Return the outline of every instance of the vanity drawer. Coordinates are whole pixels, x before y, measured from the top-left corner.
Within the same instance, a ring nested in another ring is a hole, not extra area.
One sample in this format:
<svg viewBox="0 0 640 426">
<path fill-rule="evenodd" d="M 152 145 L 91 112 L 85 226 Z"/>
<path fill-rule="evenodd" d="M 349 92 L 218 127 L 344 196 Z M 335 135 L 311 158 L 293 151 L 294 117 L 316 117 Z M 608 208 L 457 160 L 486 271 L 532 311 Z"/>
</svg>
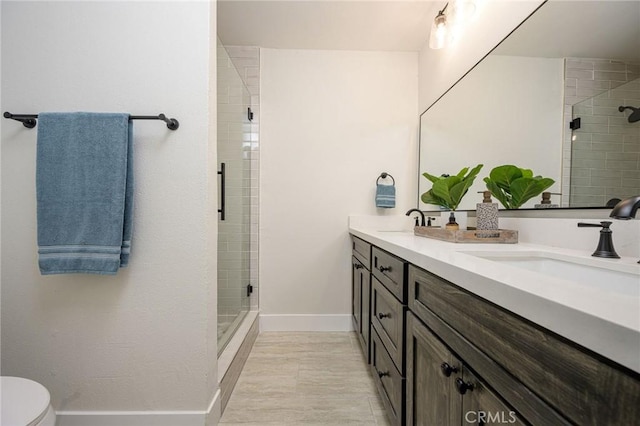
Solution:
<svg viewBox="0 0 640 426">
<path fill-rule="evenodd" d="M 406 303 L 406 289 L 407 263 L 403 260 L 376 247 L 372 247 L 372 273 L 395 297 L 403 303 Z"/>
<path fill-rule="evenodd" d="M 583 425 L 621 425 L 636 424 L 640 414 L 640 375 L 611 362 L 561 337 L 424 270 L 411 266 L 409 270 L 409 308 L 428 325 L 435 315 L 535 394 L 572 422 Z M 527 401 L 518 402 L 516 394 L 509 402 L 527 417 Z M 507 395 L 509 389 L 498 391 Z"/>
<path fill-rule="evenodd" d="M 352 254 L 364 265 L 367 270 L 371 270 L 371 245 L 365 241 L 359 238 L 352 235 L 351 237 L 352 241 Z"/>
<path fill-rule="evenodd" d="M 394 426 L 399 426 L 404 424 L 404 406 L 405 380 L 396 369 L 377 332 L 372 327 L 371 340 L 371 355 L 372 373 L 379 393 L 389 419 Z"/>
<path fill-rule="evenodd" d="M 402 305 L 375 277 L 372 279 L 371 310 L 371 315 L 372 329 L 375 327 L 381 340 L 384 344 L 386 349 L 397 368 L 402 373 L 404 373 L 404 325 L 406 317 L 406 305 Z"/>
</svg>

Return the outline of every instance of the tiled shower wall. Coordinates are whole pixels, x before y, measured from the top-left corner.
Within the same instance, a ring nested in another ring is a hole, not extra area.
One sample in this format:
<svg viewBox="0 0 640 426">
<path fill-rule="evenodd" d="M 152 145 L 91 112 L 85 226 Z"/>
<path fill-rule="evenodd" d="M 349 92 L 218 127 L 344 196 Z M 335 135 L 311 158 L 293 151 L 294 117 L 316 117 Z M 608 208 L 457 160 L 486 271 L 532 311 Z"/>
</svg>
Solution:
<svg viewBox="0 0 640 426">
<path fill-rule="evenodd" d="M 252 110 L 254 114 L 252 122 L 248 125 L 244 134 L 245 157 L 244 161 L 250 162 L 250 173 L 243 183 L 246 193 L 250 198 L 250 227 L 249 231 L 250 243 L 249 255 L 250 271 L 250 281 L 254 289 L 253 293 L 250 298 L 250 306 L 251 310 L 258 309 L 259 291 L 259 267 L 258 263 L 259 223 L 259 162 L 260 90 L 260 51 L 258 47 L 235 46 L 225 46 L 232 62 L 235 66 L 249 91 Z"/>
<path fill-rule="evenodd" d="M 633 63 L 602 59 L 566 58 L 565 63 L 564 130 L 563 153 L 562 206 L 604 206 L 607 200 L 614 196 L 621 197 L 636 195 L 640 190 L 640 123 L 629 124 L 626 118 L 630 112 L 624 114 L 618 111 L 618 106 L 625 105 L 640 106 L 640 63 Z M 572 106 L 577 104 L 576 108 L 581 118 L 581 129 L 575 132 L 575 139 L 573 142 L 569 123 L 572 119 Z"/>
</svg>

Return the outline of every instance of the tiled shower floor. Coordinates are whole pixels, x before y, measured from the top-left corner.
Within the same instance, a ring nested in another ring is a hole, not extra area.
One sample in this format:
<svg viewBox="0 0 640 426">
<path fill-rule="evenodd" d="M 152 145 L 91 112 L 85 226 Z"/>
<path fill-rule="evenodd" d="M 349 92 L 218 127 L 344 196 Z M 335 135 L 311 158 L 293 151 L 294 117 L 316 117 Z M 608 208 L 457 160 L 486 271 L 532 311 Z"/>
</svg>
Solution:
<svg viewBox="0 0 640 426">
<path fill-rule="evenodd" d="M 373 379 L 364 359 L 355 333 L 343 332 L 313 332 L 309 333 L 267 332 L 259 335 L 237 383 L 221 420 L 220 425 L 272 426 L 325 425 L 345 426 L 350 425 L 388 425 Z"/>
</svg>

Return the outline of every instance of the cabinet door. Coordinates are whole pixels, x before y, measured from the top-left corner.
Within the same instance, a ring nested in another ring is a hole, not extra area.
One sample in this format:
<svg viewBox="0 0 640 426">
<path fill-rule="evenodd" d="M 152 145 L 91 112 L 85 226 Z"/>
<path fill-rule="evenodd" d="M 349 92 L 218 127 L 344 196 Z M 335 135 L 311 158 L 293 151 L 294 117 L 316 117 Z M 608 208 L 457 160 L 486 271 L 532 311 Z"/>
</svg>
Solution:
<svg viewBox="0 0 640 426">
<path fill-rule="evenodd" d="M 371 323 L 370 319 L 371 313 L 371 281 L 370 274 L 366 269 L 361 269 L 361 322 L 360 320 L 361 331 L 359 335 L 361 345 L 367 362 L 370 362 L 370 337 Z"/>
<path fill-rule="evenodd" d="M 360 261 L 354 257 L 352 257 L 352 318 L 355 332 L 359 335 L 361 333 L 362 321 L 362 283 L 364 267 Z"/>
<path fill-rule="evenodd" d="M 413 426 L 454 425 L 461 425 L 461 405 L 462 397 L 455 388 L 455 377 L 461 372 L 462 364 L 440 341 L 434 334 L 410 313 L 407 316 L 407 358 L 406 363 L 407 373 L 406 377 L 407 391 L 407 425 Z"/>
<path fill-rule="evenodd" d="M 456 376 L 455 382 L 457 391 L 462 394 L 462 425 L 476 425 L 480 426 L 489 425 L 513 425 L 520 426 L 526 424 L 513 409 L 507 405 L 488 388 L 485 383 L 480 380 L 465 366 L 463 366 L 463 374 Z"/>
<path fill-rule="evenodd" d="M 371 295 L 371 282 L 370 273 L 354 255 L 352 258 L 352 316 L 354 328 L 363 351 L 367 363 L 370 363 L 370 331 L 371 327 L 370 320 L 371 305 L 370 301 Z"/>
</svg>

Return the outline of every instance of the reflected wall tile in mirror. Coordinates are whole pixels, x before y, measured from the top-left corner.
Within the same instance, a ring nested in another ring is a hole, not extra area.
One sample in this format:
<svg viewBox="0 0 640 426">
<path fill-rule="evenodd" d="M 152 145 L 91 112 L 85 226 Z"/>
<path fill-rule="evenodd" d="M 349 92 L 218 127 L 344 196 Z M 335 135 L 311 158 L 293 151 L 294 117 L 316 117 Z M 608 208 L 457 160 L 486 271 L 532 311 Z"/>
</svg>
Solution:
<svg viewBox="0 0 640 426">
<path fill-rule="evenodd" d="M 594 69 L 610 71 L 594 71 L 594 79 L 577 79 L 577 95 L 595 94 L 594 96 L 572 106 L 572 118 L 581 117 L 581 129 L 572 131 L 573 141 L 565 135 L 564 145 L 571 144 L 570 167 L 587 167 L 594 171 L 612 169 L 635 170 L 638 166 L 637 161 L 632 158 L 624 158 L 624 148 L 623 143 L 625 135 L 635 138 L 640 134 L 640 127 L 630 125 L 625 116 L 617 109 L 621 105 L 625 105 L 639 93 L 640 81 L 627 82 L 629 68 L 636 68 L 636 62 L 605 60 L 593 60 Z M 603 195 L 602 201 L 606 202 L 609 196 L 617 191 L 621 194 L 615 197 L 620 199 L 633 184 L 623 180 L 617 181 L 608 180 L 601 182 L 597 186 L 608 186 L 608 192 Z M 584 195 L 582 180 L 574 180 L 574 173 L 569 178 L 570 204 L 582 198 L 575 198 L 570 194 Z M 587 154 L 597 152 L 605 154 L 604 166 L 584 160 L 595 160 L 599 156 Z M 565 67 L 579 62 L 584 68 L 585 62 L 566 60 Z M 569 99 L 564 101 L 567 108 L 574 99 Z M 585 141 L 591 135 L 591 144 L 579 143 Z M 589 185 L 594 185 L 596 174 Z M 640 193 L 640 185 L 636 190 Z M 567 186 L 563 181 L 563 188 Z"/>
</svg>

